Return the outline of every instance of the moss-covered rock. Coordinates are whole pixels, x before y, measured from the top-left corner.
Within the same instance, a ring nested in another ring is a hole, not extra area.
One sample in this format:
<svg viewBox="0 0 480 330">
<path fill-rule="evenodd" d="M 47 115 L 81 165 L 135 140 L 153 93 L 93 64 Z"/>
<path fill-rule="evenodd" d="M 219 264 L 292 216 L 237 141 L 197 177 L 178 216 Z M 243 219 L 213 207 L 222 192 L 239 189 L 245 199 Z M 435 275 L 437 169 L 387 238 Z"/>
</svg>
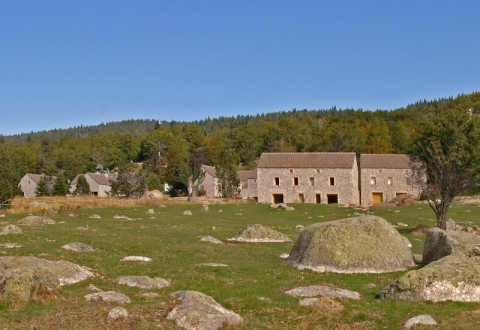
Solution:
<svg viewBox="0 0 480 330">
<path fill-rule="evenodd" d="M 60 291 L 61 289 L 60 283 L 57 277 L 46 267 L 34 267 L 25 269 L 19 268 L 11 270 L 4 275 L 0 282 L 0 299 L 7 300 L 12 302 L 27 301 L 32 298 L 42 295 L 54 294 Z"/>
<path fill-rule="evenodd" d="M 23 233 L 22 229 L 17 226 L 13 224 L 9 224 L 2 228 L 0 235 L 18 234 L 22 234 Z"/>
<path fill-rule="evenodd" d="M 474 247 L 462 254 L 449 255 L 439 260 L 432 262 L 421 269 L 409 272 L 400 277 L 395 283 L 388 286 L 378 293 L 377 297 L 381 299 L 397 299 L 421 301 L 443 301 L 447 300 L 462 301 L 471 301 L 480 302 L 480 248 Z"/>
<path fill-rule="evenodd" d="M 230 241 L 259 242 L 281 242 L 292 241 L 288 236 L 272 229 L 259 224 L 255 224 L 253 225 L 249 225 L 241 230 L 235 237 L 227 239 Z"/>
<path fill-rule="evenodd" d="M 389 223 L 384 218 L 373 216 L 361 216 L 357 217 L 315 224 L 306 227 L 302 232 L 286 261 L 293 263 L 298 269 L 309 269 L 319 272 L 354 273 L 378 273 L 400 271 L 415 265 L 412 253 L 405 238 Z"/>
<path fill-rule="evenodd" d="M 426 264 L 440 259 L 446 256 L 454 254 L 461 254 L 471 249 L 471 246 L 480 245 L 480 236 L 473 233 L 458 231 L 445 231 L 439 228 L 431 228 L 428 232 L 425 240 L 423 252 L 422 262 Z"/>
<path fill-rule="evenodd" d="M 49 224 L 55 224 L 55 221 L 45 216 L 27 216 L 17 222 L 17 225 L 24 226 L 41 226 Z"/>
</svg>

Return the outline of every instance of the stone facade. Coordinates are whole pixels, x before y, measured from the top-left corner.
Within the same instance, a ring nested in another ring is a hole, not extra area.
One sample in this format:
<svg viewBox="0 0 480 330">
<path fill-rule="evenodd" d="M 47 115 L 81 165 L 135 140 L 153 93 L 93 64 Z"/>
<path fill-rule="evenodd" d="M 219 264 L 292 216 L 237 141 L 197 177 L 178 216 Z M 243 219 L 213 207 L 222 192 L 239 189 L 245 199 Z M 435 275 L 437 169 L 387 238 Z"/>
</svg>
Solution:
<svg viewBox="0 0 480 330">
<path fill-rule="evenodd" d="M 265 203 L 307 203 L 330 204 L 345 204 L 358 205 L 359 201 L 358 178 L 358 171 L 355 153 L 263 153 L 260 158 L 257 171 L 257 186 L 258 202 Z"/>
<path fill-rule="evenodd" d="M 238 175 L 240 182 L 241 188 L 240 193 L 240 197 L 244 199 L 250 198 L 255 199 L 257 199 L 257 168 L 254 168 L 256 169 L 245 171 L 238 171 Z"/>
<path fill-rule="evenodd" d="M 101 197 L 108 197 L 111 189 L 111 185 L 110 181 L 115 181 L 117 177 L 116 174 L 102 173 L 89 173 L 87 172 L 84 176 L 86 180 L 89 185 L 91 195 Z M 79 176 L 84 174 L 78 174 L 72 181 L 70 187 L 70 193 L 73 193 L 75 191 Z"/>
<path fill-rule="evenodd" d="M 22 191 L 24 195 L 24 197 L 30 198 L 32 197 L 36 197 L 36 192 L 37 186 L 41 179 L 45 177 L 45 175 L 43 174 L 32 174 L 26 173 L 21 179 L 19 183 L 19 186 Z M 47 183 L 47 185 L 51 191 L 53 185 L 56 178 L 55 176 L 49 176 L 50 180 Z"/>
<path fill-rule="evenodd" d="M 215 167 L 212 166 L 202 165 L 202 170 L 204 170 L 205 174 L 205 176 L 202 182 L 198 187 L 199 190 L 204 190 L 205 192 L 205 196 L 211 198 L 216 198 L 221 197 L 220 193 L 218 189 L 218 179 L 216 174 Z"/>
<path fill-rule="evenodd" d="M 381 202 L 389 202 L 396 197 L 400 195 L 411 195 L 418 199 L 421 192 L 412 185 L 412 172 L 410 164 L 410 160 L 407 155 L 387 154 L 362 154 L 360 158 L 361 178 L 361 206 L 369 206 Z"/>
</svg>

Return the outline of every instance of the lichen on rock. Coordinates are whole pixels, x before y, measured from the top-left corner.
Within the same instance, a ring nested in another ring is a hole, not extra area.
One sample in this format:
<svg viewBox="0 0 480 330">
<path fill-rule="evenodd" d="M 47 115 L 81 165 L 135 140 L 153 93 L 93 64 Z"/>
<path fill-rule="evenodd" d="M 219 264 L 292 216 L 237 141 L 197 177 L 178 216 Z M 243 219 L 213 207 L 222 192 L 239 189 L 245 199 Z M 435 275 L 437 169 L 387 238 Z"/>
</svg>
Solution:
<svg viewBox="0 0 480 330">
<path fill-rule="evenodd" d="M 257 242 L 288 242 L 292 241 L 288 236 L 284 234 L 270 228 L 264 226 L 260 224 L 256 224 L 252 225 L 249 225 L 241 230 L 235 237 L 227 239 L 230 241 Z"/>
<path fill-rule="evenodd" d="M 361 216 L 345 219 L 313 224 L 304 229 L 295 243 L 286 261 L 293 263 L 298 269 L 309 269 L 319 272 L 354 273 L 379 273 L 399 271 L 415 265 L 412 253 L 405 238 L 389 223 L 384 218 L 373 216 Z"/>
</svg>

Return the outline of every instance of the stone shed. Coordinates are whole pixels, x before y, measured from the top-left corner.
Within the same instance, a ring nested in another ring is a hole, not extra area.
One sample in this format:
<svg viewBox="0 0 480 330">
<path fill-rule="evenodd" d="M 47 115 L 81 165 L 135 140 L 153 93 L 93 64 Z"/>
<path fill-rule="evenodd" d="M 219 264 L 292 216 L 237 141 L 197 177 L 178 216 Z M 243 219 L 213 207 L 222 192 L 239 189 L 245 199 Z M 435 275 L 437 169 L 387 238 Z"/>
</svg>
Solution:
<svg viewBox="0 0 480 330">
<path fill-rule="evenodd" d="M 412 185 L 412 173 L 409 156 L 404 154 L 363 154 L 360 156 L 361 180 L 361 206 L 369 206 L 378 203 L 385 202 L 389 202 L 398 196 L 405 195 L 411 195 L 418 199 L 421 192 Z"/>
<path fill-rule="evenodd" d="M 250 198 L 257 199 L 257 168 L 255 168 L 251 170 L 244 170 L 238 171 L 238 176 L 240 181 L 241 187 L 241 192 L 240 196 L 245 199 Z"/>
<path fill-rule="evenodd" d="M 265 203 L 306 203 L 329 204 L 346 204 L 359 205 L 358 171 L 355 153 L 330 153 L 314 152 L 312 153 L 263 153 L 259 160 L 257 168 L 257 186 L 258 202 Z"/>
<path fill-rule="evenodd" d="M 47 176 L 44 174 L 33 174 L 27 173 L 20 179 L 19 186 L 23 193 L 24 197 L 36 197 L 36 191 L 38 184 L 43 178 L 47 178 L 47 185 L 51 191 L 56 178 L 55 176 Z"/>
<path fill-rule="evenodd" d="M 70 187 L 70 194 L 76 189 L 77 182 L 79 177 L 83 175 L 88 183 L 90 188 L 90 192 L 93 196 L 104 197 L 108 197 L 111 189 L 111 185 L 110 181 L 116 181 L 117 177 L 116 172 L 115 174 L 111 174 L 107 172 L 103 173 L 91 173 L 87 172 L 86 174 L 78 174 L 72 181 Z"/>
</svg>

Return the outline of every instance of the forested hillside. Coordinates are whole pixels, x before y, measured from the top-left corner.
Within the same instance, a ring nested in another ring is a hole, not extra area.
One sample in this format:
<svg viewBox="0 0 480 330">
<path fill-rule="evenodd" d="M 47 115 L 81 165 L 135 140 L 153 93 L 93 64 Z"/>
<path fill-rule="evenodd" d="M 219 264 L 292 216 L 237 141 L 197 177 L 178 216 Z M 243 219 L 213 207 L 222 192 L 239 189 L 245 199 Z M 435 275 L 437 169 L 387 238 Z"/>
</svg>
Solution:
<svg viewBox="0 0 480 330">
<path fill-rule="evenodd" d="M 181 188 L 186 185 L 194 163 L 218 164 L 224 152 L 229 151 L 229 160 L 240 168 L 250 169 L 256 166 L 256 161 L 262 152 L 310 152 L 317 151 L 369 153 L 406 153 L 413 139 L 419 134 L 421 120 L 437 109 L 452 108 L 462 112 L 472 108 L 474 113 L 480 112 L 480 93 L 476 93 L 432 101 L 421 101 L 403 108 L 390 111 L 338 110 L 334 108 L 326 110 L 296 110 L 251 116 L 223 117 L 193 122 L 170 122 L 150 120 L 130 120 L 93 126 L 26 134 L 3 138 L 21 175 L 28 173 L 64 174 L 70 181 L 76 174 L 94 170 L 98 163 L 109 169 L 120 167 L 132 161 L 144 163 L 144 169 L 158 176 L 161 181 L 172 183 Z"/>
</svg>

